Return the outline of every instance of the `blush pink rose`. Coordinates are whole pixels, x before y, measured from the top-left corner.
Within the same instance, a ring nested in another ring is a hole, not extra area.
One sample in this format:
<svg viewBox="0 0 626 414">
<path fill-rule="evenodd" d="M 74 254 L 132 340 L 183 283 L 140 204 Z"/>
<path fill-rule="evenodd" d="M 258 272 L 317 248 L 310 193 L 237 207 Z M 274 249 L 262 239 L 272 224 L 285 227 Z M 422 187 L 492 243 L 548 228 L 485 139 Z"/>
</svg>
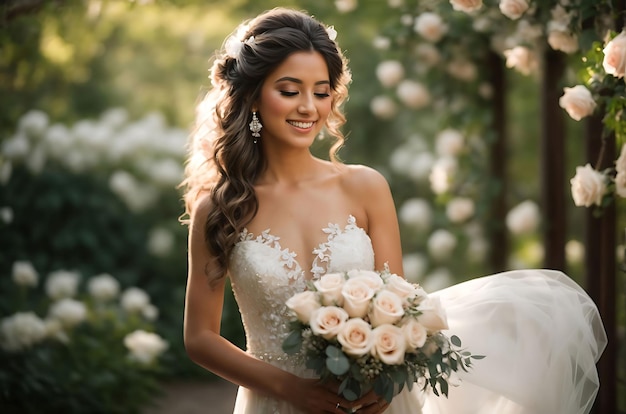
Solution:
<svg viewBox="0 0 626 414">
<path fill-rule="evenodd" d="M 626 32 L 622 32 L 610 41 L 603 50 L 604 55 L 603 64 L 604 69 L 607 73 L 619 78 L 624 77 L 626 70 Z"/>
<path fill-rule="evenodd" d="M 396 326 L 388 324 L 384 324 L 377 327 L 373 331 L 373 344 L 371 353 L 385 364 L 392 365 L 398 365 L 404 363 L 404 356 L 406 348 L 406 342 L 402 330 Z"/>
</svg>

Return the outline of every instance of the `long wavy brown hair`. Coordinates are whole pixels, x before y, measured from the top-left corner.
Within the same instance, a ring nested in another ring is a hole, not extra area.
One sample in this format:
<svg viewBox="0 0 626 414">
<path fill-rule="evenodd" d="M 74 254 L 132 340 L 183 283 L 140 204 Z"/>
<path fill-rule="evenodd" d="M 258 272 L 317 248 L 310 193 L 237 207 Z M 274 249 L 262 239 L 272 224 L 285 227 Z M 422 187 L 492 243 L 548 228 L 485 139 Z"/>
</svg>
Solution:
<svg viewBox="0 0 626 414">
<path fill-rule="evenodd" d="M 185 213 L 181 221 L 188 223 L 197 199 L 205 192 L 210 192 L 212 207 L 205 221 L 205 238 L 207 247 L 216 260 L 216 265 L 207 270 L 210 282 L 218 281 L 227 273 L 230 254 L 239 237 L 240 233 L 256 214 L 258 207 L 254 184 L 267 165 L 261 151 L 262 139 L 255 143 L 248 127 L 254 102 L 258 99 L 265 78 L 292 53 L 302 51 L 315 51 L 320 53 L 327 63 L 333 99 L 332 107 L 324 129 L 336 140 L 329 150 L 330 159 L 337 163 L 337 152 L 345 140 L 339 128 L 346 122 L 341 107 L 347 97 L 347 87 L 351 79 L 346 59 L 324 25 L 304 12 L 276 7 L 243 24 L 226 40 L 224 48 L 217 52 L 211 70 L 212 88 L 197 107 L 195 132 L 191 136 L 188 159 L 185 168 L 185 178 L 181 185 L 184 189 Z"/>
</svg>

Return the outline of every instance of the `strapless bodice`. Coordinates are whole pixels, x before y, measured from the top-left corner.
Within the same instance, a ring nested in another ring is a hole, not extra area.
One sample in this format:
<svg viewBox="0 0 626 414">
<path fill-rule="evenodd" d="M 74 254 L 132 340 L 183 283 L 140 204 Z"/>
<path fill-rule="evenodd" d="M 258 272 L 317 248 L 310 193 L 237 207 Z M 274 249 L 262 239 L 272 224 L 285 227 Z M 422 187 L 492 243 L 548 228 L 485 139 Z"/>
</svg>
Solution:
<svg viewBox="0 0 626 414">
<path fill-rule="evenodd" d="M 326 273 L 345 271 L 356 268 L 374 270 L 374 254 L 370 238 L 362 228 L 358 227 L 354 216 L 349 216 L 345 226 L 331 223 L 327 227 L 319 230 L 328 235 L 326 240 L 311 252 L 314 257 L 312 268 L 306 272 L 301 266 L 294 252 L 280 244 L 280 238 L 273 235 L 269 229 L 256 236 L 244 229 L 238 242 L 233 249 L 230 261 L 230 275 L 232 288 L 240 310 L 245 331 L 248 351 L 256 356 L 290 371 L 294 364 L 281 362 L 286 358 L 280 346 L 288 331 L 289 316 L 285 303 L 293 295 L 306 289 L 307 282 L 317 279 Z"/>
</svg>

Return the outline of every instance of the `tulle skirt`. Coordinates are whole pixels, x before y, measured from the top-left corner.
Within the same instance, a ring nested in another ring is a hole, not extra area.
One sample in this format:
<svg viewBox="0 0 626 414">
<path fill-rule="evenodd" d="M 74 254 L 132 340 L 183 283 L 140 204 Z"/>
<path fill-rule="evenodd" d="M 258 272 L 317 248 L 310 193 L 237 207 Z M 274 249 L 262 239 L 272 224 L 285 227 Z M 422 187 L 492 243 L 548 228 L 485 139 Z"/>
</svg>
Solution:
<svg viewBox="0 0 626 414">
<path fill-rule="evenodd" d="M 485 355 L 485 359 L 476 361 L 469 373 L 460 375 L 462 380 L 460 387 L 450 387 L 449 398 L 425 395 L 424 414 L 581 414 L 590 412 L 599 386 L 596 364 L 607 343 L 606 335 L 596 306 L 584 290 L 566 275 L 558 271 L 534 269 L 511 271 L 468 281 L 434 293 L 441 301 L 448 314 L 449 334 L 455 334 L 461 338 L 464 346 L 473 353 Z"/>
<path fill-rule="evenodd" d="M 606 344 L 606 335 L 596 306 L 583 289 L 562 272 L 535 269 L 510 271 L 468 281 L 430 294 L 440 298 L 448 316 L 449 330 L 445 334 L 460 336 L 463 347 L 475 354 L 485 355 L 484 359 L 475 361 L 469 373 L 459 372 L 459 385 L 450 387 L 448 398 L 421 391 L 419 386 L 404 390 L 394 398 L 385 414 L 585 414 L 590 411 L 599 387 L 596 364 Z M 240 388 L 235 408 L 236 414 L 263 413 L 292 414 L 298 412 L 285 403 L 270 399 Z"/>
</svg>

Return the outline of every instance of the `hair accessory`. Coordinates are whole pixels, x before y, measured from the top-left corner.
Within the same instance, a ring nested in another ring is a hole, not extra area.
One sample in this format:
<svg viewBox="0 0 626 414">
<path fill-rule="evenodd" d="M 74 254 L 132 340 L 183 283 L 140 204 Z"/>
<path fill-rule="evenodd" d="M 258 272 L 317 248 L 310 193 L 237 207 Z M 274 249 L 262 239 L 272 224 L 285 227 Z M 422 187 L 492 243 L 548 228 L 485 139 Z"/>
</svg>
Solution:
<svg viewBox="0 0 626 414">
<path fill-rule="evenodd" d="M 249 124 L 249 128 L 252 133 L 252 135 L 254 138 L 254 142 L 256 145 L 257 141 L 257 138 L 260 138 L 260 132 L 262 128 L 262 125 L 259 120 L 257 116 L 257 112 L 253 110 L 252 116 L 252 120 Z"/>
<path fill-rule="evenodd" d="M 254 36 L 250 36 L 245 40 L 241 40 L 245 34 L 248 30 L 248 26 L 242 26 L 237 30 L 235 34 L 231 35 L 226 41 L 224 45 L 224 48 L 228 56 L 233 58 L 237 60 L 245 43 L 251 46 L 255 44 Z"/>
<path fill-rule="evenodd" d="M 330 40 L 335 41 L 335 40 L 337 37 L 337 32 L 334 28 L 334 26 L 330 26 L 326 28 L 326 31 Z"/>
</svg>

